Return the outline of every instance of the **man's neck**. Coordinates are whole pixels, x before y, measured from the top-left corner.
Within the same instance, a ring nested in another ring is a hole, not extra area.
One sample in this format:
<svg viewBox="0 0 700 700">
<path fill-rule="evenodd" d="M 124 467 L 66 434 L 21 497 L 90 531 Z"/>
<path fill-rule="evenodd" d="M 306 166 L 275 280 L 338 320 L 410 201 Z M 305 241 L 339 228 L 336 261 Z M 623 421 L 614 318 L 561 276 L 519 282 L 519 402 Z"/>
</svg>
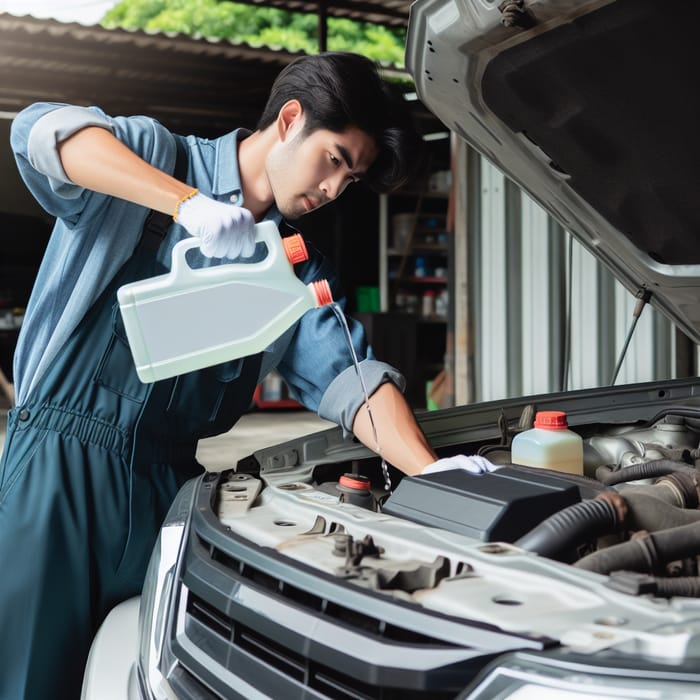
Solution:
<svg viewBox="0 0 700 700">
<path fill-rule="evenodd" d="M 256 221 L 261 220 L 266 212 L 275 202 L 266 172 L 265 165 L 268 152 L 274 140 L 273 130 L 269 128 L 263 131 L 256 131 L 239 143 L 238 150 L 238 163 L 245 207 L 251 211 Z"/>
</svg>

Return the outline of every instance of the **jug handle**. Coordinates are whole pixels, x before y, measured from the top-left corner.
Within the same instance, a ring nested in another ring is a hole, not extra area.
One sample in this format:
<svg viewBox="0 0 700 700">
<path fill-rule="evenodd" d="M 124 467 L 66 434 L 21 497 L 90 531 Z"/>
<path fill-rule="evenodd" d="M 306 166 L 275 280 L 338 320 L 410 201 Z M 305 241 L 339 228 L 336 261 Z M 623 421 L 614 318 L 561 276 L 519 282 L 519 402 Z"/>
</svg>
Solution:
<svg viewBox="0 0 700 700">
<path fill-rule="evenodd" d="M 204 275 L 209 278 L 220 276 L 224 277 L 227 273 L 226 269 L 231 263 L 210 267 L 198 269 L 193 268 L 187 263 L 186 256 L 187 251 L 200 246 L 200 239 L 192 235 L 178 242 L 173 248 L 171 262 L 171 275 L 177 279 L 185 279 L 193 275 L 198 276 Z M 264 221 L 255 225 L 255 243 L 266 243 L 267 254 L 263 260 L 252 263 L 246 263 L 244 268 L 252 274 L 257 274 L 264 268 L 272 267 L 281 257 L 286 261 L 283 253 L 282 240 L 276 225 L 273 221 Z"/>
</svg>

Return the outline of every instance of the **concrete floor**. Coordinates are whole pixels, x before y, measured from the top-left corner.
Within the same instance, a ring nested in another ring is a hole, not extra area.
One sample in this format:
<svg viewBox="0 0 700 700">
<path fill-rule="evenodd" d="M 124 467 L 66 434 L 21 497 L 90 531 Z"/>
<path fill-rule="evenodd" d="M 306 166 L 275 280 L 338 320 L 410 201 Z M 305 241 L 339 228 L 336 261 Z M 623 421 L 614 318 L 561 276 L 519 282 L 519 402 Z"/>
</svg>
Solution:
<svg viewBox="0 0 700 700">
<path fill-rule="evenodd" d="M 255 450 L 287 441 L 296 437 L 332 427 L 336 424 L 321 419 L 316 414 L 303 410 L 264 410 L 244 414 L 231 431 L 222 435 L 201 440 L 197 452 L 197 459 L 208 471 L 217 471 L 235 466 L 238 460 L 249 455 Z"/>
</svg>

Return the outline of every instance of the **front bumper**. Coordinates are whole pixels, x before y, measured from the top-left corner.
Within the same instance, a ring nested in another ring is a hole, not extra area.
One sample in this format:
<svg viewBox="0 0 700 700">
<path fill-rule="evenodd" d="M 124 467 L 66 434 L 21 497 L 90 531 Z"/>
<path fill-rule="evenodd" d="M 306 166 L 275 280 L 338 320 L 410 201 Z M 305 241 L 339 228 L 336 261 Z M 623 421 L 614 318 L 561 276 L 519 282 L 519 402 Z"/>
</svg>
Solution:
<svg viewBox="0 0 700 700">
<path fill-rule="evenodd" d="M 81 700 L 142 700 L 136 677 L 137 669 L 139 597 L 134 597 L 115 607 L 109 614 L 98 631 L 91 648 L 84 677 Z"/>
</svg>

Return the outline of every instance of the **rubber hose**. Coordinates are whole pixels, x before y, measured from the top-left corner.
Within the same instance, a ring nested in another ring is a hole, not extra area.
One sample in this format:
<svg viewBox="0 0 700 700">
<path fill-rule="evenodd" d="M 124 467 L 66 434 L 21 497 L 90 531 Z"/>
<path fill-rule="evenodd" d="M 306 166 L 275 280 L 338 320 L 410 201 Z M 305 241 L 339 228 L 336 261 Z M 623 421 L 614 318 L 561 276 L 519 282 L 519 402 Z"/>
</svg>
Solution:
<svg viewBox="0 0 700 700">
<path fill-rule="evenodd" d="M 656 578 L 655 581 L 657 587 L 656 596 L 668 598 L 676 596 L 689 597 L 700 597 L 700 577 L 679 577 L 675 578 Z"/>
<path fill-rule="evenodd" d="M 695 523 L 700 522 L 700 510 L 684 509 L 670 504 L 660 497 L 665 495 L 662 491 L 654 494 L 634 488 L 630 488 L 620 491 L 620 494 L 627 504 L 629 511 L 624 523 L 630 530 L 646 530 L 652 532 L 676 528 Z M 653 489 L 660 488 L 654 485 Z"/>
<path fill-rule="evenodd" d="M 606 474 L 601 473 L 599 477 L 602 482 L 608 486 L 635 480 L 648 479 L 674 473 L 679 471 L 694 474 L 696 473 L 696 468 L 685 463 L 662 459 L 639 464 L 635 464 Z"/>
<path fill-rule="evenodd" d="M 629 570 L 645 573 L 661 573 L 662 568 L 669 562 L 700 554 L 700 521 L 691 524 L 651 533 L 595 552 L 584 557 L 574 564 L 575 567 L 597 572 L 603 574 L 609 574 L 613 571 Z"/>
<path fill-rule="evenodd" d="M 573 548 L 582 543 L 608 533 L 616 528 L 619 523 L 615 509 L 607 500 L 593 499 L 574 504 L 552 515 L 515 542 L 515 546 L 561 561 L 573 561 Z"/>
<path fill-rule="evenodd" d="M 684 508 L 697 508 L 700 503 L 696 476 L 683 472 L 676 472 L 676 473 L 663 476 L 656 480 L 653 487 L 654 493 L 664 491 L 676 494 L 676 506 Z"/>
</svg>

